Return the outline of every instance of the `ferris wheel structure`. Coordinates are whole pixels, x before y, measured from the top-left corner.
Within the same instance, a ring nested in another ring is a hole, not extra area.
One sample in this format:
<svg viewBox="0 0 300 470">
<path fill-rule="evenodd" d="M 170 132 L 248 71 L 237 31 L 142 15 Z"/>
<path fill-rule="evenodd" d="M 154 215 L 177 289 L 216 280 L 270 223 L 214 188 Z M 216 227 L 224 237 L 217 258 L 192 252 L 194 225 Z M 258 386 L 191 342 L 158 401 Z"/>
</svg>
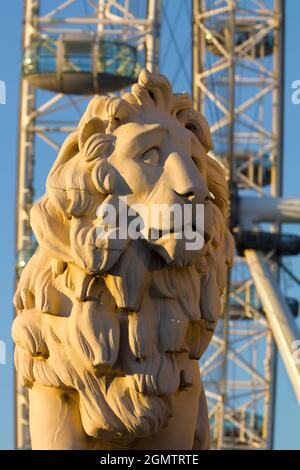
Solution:
<svg viewBox="0 0 300 470">
<path fill-rule="evenodd" d="M 280 291 L 280 274 L 283 270 L 298 281 L 285 264 L 285 257 L 300 253 L 299 237 L 282 233 L 280 224 L 300 222 L 299 200 L 282 199 L 283 141 L 284 29 L 284 2 L 280 0 L 171 0 L 147 0 L 24 0 L 22 73 L 20 83 L 19 103 L 18 160 L 16 220 L 16 281 L 35 247 L 29 221 L 31 205 L 43 186 L 47 172 L 66 134 L 74 130 L 90 96 L 96 93 L 107 94 L 119 93 L 135 82 L 141 67 L 166 74 L 175 89 L 192 93 L 194 106 L 208 118 L 214 142 L 212 154 L 224 167 L 228 178 L 230 193 L 230 225 L 236 240 L 237 253 L 235 265 L 229 273 L 223 314 L 211 345 L 199 365 L 207 396 L 213 448 L 272 448 L 273 438 L 277 350 L 280 353 L 296 394 L 300 400 L 300 370 L 293 358 L 293 344 L 299 337 L 295 323 L 298 307 L 297 300 L 286 296 Z M 16 413 L 16 448 L 26 448 L 30 446 L 27 390 L 16 381 L 15 393 Z"/>
</svg>

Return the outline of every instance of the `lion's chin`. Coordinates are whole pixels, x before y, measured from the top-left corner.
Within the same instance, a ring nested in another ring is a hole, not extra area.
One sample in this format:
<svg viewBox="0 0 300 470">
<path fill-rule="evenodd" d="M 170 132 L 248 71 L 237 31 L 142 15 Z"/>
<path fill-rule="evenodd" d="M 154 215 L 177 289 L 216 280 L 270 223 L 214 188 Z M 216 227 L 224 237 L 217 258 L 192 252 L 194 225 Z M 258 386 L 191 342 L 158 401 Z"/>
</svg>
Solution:
<svg viewBox="0 0 300 470">
<path fill-rule="evenodd" d="M 202 257 L 205 252 L 206 244 L 198 246 L 194 243 L 188 240 L 184 239 L 176 239 L 172 233 L 167 237 L 163 237 L 155 241 L 151 242 L 153 249 L 162 257 L 164 261 L 168 266 L 172 266 L 180 268 L 187 267 L 196 264 L 198 260 Z"/>
</svg>

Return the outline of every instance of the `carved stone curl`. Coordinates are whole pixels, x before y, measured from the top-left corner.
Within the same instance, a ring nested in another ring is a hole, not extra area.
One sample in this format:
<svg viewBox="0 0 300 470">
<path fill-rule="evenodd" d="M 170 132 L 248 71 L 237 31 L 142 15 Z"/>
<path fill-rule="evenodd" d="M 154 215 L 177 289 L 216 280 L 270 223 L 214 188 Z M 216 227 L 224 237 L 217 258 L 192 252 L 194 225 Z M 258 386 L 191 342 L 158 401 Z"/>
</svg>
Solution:
<svg viewBox="0 0 300 470">
<path fill-rule="evenodd" d="M 14 300 L 18 313 L 13 325 L 13 337 L 16 344 L 15 362 L 20 380 L 29 387 L 31 440 L 33 449 L 181 449 L 209 447 L 209 430 L 206 400 L 200 378 L 198 360 L 207 348 L 221 313 L 221 298 L 226 282 L 226 272 L 233 255 L 233 241 L 226 224 L 228 193 L 223 170 L 219 163 L 207 155 L 212 146 L 209 128 L 203 116 L 193 110 L 188 94 L 174 94 L 167 78 L 143 70 L 131 92 L 119 97 L 96 96 L 90 102 L 75 132 L 67 137 L 48 176 L 45 195 L 35 203 L 31 211 L 31 224 L 39 246 L 23 271 Z M 205 244 L 197 250 L 188 250 L 185 238 L 177 239 L 175 226 L 167 232 L 160 219 L 154 229 L 160 235 L 154 239 L 147 233 L 137 239 L 119 237 L 120 225 L 103 223 L 103 215 L 108 204 L 119 210 L 118 201 L 125 197 L 128 208 L 138 204 L 148 207 L 158 204 L 189 206 L 194 209 L 198 203 L 204 206 Z"/>
</svg>

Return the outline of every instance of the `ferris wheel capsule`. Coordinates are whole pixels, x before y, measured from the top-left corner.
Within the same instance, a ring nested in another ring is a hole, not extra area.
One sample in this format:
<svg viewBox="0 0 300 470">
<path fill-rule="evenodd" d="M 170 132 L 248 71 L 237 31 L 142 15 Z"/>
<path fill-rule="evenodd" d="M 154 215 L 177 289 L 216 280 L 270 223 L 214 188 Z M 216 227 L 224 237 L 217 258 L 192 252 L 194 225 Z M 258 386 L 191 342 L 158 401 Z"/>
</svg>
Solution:
<svg viewBox="0 0 300 470">
<path fill-rule="evenodd" d="M 24 52 L 23 63 L 23 74 L 30 84 L 37 88 L 68 94 L 79 94 L 86 95 L 98 93 L 102 94 L 116 91 L 129 86 L 136 80 L 139 69 L 137 55 L 137 48 L 125 42 L 118 40 L 112 40 L 96 34 L 82 33 L 84 34 L 63 34 L 56 38 L 45 35 L 34 38 Z"/>
</svg>

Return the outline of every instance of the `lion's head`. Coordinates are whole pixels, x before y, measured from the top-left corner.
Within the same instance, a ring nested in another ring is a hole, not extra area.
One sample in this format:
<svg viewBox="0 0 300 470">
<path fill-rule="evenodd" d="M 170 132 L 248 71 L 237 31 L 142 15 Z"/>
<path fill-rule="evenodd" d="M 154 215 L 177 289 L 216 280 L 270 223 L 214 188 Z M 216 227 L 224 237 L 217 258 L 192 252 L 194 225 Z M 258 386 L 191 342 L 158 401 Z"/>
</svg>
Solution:
<svg viewBox="0 0 300 470">
<path fill-rule="evenodd" d="M 23 271 L 14 301 L 19 313 L 14 323 L 13 334 L 16 345 L 16 366 L 25 384 L 30 386 L 35 382 L 48 386 L 77 390 L 79 396 L 81 419 L 87 434 L 109 441 L 129 442 L 138 437 L 153 434 L 164 425 L 171 413 L 171 397 L 177 391 L 191 386 L 191 363 L 200 357 L 208 345 L 221 312 L 221 296 L 225 286 L 226 271 L 233 254 L 232 238 L 226 226 L 227 188 L 222 167 L 206 153 L 211 147 L 210 131 L 204 117 L 193 110 L 187 94 L 173 94 L 167 78 L 143 70 L 132 90 L 121 98 L 96 97 L 91 100 L 75 132 L 67 138 L 48 177 L 46 194 L 32 209 L 30 221 L 40 246 Z M 164 219 L 158 217 L 155 223 L 146 221 L 140 238 L 120 237 L 120 201 L 126 197 L 126 207 L 149 207 L 162 204 L 191 207 L 191 217 L 187 223 L 204 237 L 204 246 L 189 251 L 186 240 L 176 236 L 185 226 L 184 220 L 178 224 L 173 217 L 170 227 L 166 227 Z M 111 225 L 104 220 L 108 204 L 116 209 L 117 218 Z M 200 204 L 204 207 L 204 228 L 197 225 L 195 208 Z"/>
</svg>

